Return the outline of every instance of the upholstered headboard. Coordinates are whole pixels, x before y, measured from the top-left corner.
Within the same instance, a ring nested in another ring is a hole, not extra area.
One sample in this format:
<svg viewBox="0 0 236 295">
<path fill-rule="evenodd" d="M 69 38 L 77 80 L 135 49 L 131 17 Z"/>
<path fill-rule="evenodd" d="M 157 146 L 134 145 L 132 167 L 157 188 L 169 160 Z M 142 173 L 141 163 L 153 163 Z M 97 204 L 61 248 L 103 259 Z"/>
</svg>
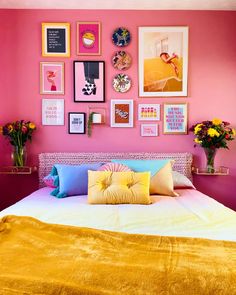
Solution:
<svg viewBox="0 0 236 295">
<path fill-rule="evenodd" d="M 177 171 L 183 174 L 192 180 L 191 170 L 192 162 L 192 154 L 188 153 L 147 153 L 143 152 L 135 153 L 130 153 L 126 152 L 118 153 L 109 152 L 107 153 L 41 153 L 39 156 L 39 187 L 43 187 L 43 177 L 49 174 L 53 165 L 58 163 L 63 164 L 71 164 L 73 165 L 87 163 L 104 162 L 108 162 L 114 159 L 161 159 L 169 159 L 174 160 L 173 170 Z"/>
</svg>

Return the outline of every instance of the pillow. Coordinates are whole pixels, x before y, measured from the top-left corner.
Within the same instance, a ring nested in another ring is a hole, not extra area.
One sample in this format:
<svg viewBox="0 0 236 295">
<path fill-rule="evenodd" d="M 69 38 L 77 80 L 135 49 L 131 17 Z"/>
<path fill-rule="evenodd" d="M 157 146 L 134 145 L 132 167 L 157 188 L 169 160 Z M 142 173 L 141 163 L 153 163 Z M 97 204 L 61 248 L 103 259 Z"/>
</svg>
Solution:
<svg viewBox="0 0 236 295">
<path fill-rule="evenodd" d="M 59 185 L 59 179 L 58 175 L 54 175 L 48 174 L 50 175 L 45 176 L 43 179 L 44 184 L 49 187 L 54 188 L 58 187 Z"/>
<path fill-rule="evenodd" d="M 53 166 L 57 169 L 57 171 L 59 179 L 59 187 L 57 187 L 52 193 L 51 191 L 51 195 L 55 196 L 58 198 L 62 198 L 73 195 L 87 195 L 88 187 L 88 170 L 97 170 L 104 163 L 96 163 L 92 164 L 72 165 L 57 164 Z"/>
<path fill-rule="evenodd" d="M 149 171 L 151 172 L 150 187 L 150 194 L 155 194 L 171 196 L 178 196 L 178 195 L 174 190 L 172 172 L 172 161 L 168 160 L 123 160 L 113 159 L 112 162 L 119 163 L 127 166 L 131 169 L 136 172 L 140 172 Z"/>
<path fill-rule="evenodd" d="M 172 171 L 173 180 L 174 186 L 174 188 L 191 188 L 196 189 L 192 182 L 184 175 L 176 171 Z"/>
<path fill-rule="evenodd" d="M 140 172 L 136 173 L 131 171 L 129 172 L 123 172 L 101 171 L 88 171 L 88 202 L 91 204 L 150 204 L 151 202 L 149 192 L 150 176 L 150 172 Z"/>
<path fill-rule="evenodd" d="M 133 171 L 130 168 L 124 165 L 118 163 L 114 163 L 111 162 L 107 163 L 101 166 L 98 170 L 99 171 L 109 171 L 118 172 Z"/>
</svg>

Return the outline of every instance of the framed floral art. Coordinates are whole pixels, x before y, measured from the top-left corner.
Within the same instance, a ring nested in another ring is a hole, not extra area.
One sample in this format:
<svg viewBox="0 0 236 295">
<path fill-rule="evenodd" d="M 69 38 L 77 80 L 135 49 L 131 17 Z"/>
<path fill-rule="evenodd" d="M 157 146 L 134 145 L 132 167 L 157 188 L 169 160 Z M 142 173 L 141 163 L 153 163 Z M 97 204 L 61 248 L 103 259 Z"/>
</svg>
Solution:
<svg viewBox="0 0 236 295">
<path fill-rule="evenodd" d="M 111 121 L 110 126 L 113 127 L 133 127 L 133 100 L 122 100 L 112 99 L 111 102 Z"/>
<path fill-rule="evenodd" d="M 40 94 L 64 94 L 64 62 L 40 62 Z"/>
</svg>

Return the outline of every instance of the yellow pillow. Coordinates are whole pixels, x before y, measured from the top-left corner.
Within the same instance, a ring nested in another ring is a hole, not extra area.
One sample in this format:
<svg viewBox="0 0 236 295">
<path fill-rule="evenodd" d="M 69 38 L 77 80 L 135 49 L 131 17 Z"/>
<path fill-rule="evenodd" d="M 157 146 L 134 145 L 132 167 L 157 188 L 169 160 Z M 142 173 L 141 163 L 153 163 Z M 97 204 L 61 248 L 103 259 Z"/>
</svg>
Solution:
<svg viewBox="0 0 236 295">
<path fill-rule="evenodd" d="M 92 171 L 88 170 L 88 202 L 91 204 L 126 204 L 124 203 L 133 204 L 150 204 L 151 202 L 149 193 L 150 177 L 150 172 L 139 172 L 137 173 L 132 171 L 128 172 L 97 171 Z"/>
</svg>

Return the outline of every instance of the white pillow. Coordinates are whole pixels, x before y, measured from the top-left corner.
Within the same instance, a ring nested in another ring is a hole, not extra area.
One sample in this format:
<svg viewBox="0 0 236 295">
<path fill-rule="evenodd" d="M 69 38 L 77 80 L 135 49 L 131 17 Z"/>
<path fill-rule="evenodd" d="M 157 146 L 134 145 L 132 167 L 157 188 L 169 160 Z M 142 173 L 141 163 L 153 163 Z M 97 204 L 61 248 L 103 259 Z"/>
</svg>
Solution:
<svg viewBox="0 0 236 295">
<path fill-rule="evenodd" d="M 172 171 L 173 182 L 174 184 L 174 188 L 191 188 L 196 189 L 192 182 L 184 175 L 176 171 Z"/>
</svg>

